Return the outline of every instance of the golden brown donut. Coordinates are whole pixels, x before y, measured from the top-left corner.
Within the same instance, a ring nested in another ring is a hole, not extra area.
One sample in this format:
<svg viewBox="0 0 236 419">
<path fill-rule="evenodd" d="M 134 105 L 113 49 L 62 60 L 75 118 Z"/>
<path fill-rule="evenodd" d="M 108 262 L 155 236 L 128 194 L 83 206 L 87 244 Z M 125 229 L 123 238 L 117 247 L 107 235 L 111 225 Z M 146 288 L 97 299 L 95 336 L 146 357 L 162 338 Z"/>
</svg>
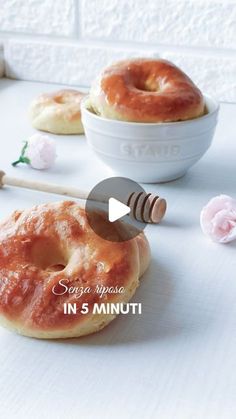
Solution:
<svg viewBox="0 0 236 419">
<path fill-rule="evenodd" d="M 136 238 L 125 242 L 110 242 L 99 237 L 91 229 L 88 224 L 84 209 L 74 202 L 67 201 L 56 203 L 44 204 L 25 211 L 16 211 L 4 222 L 0 226 L 0 324 L 23 335 L 39 338 L 63 338 L 76 337 L 89 334 L 100 330 L 115 318 L 115 314 L 93 314 L 92 309 L 95 303 L 124 303 L 130 300 L 139 284 L 139 279 L 146 269 L 150 260 L 149 245 L 143 233 Z M 123 293 L 107 293 L 102 296 L 96 292 L 96 286 L 125 288 Z M 90 287 L 92 292 L 83 294 L 79 299 L 76 293 L 63 292 L 66 286 L 74 288 Z M 78 310 L 76 314 L 68 315 L 63 312 L 64 303 L 76 303 Z M 88 303 L 89 313 L 85 314 L 79 313 L 84 303 Z M 101 223 L 106 229 L 106 222 L 102 214 L 98 214 Z"/>
<path fill-rule="evenodd" d="M 34 128 L 56 134 L 83 134 L 84 132 L 81 120 L 81 114 L 80 107 L 81 101 L 85 95 L 85 94 L 76 90 L 68 89 L 50 93 L 46 93 L 42 94 L 33 101 L 30 107 L 29 114 L 32 125 Z"/>
<path fill-rule="evenodd" d="M 149 123 L 183 121 L 201 116 L 204 112 L 204 102 L 203 95 L 186 74 L 170 62 L 162 59 L 135 59 L 118 62 L 112 65 L 104 70 L 92 86 L 90 93 L 89 103 L 94 112 L 101 116 L 106 118 L 134 122 L 142 122 Z"/>
</svg>

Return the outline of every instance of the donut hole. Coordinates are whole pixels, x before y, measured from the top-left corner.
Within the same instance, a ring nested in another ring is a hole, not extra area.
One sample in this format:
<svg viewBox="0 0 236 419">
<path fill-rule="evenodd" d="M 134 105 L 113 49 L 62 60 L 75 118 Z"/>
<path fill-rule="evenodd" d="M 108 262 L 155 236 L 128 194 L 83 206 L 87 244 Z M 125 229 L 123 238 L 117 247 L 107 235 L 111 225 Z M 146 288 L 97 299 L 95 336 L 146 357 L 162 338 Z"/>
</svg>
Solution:
<svg viewBox="0 0 236 419">
<path fill-rule="evenodd" d="M 43 270 L 57 272 L 64 270 L 68 262 L 67 258 L 58 244 L 55 240 L 47 238 L 38 238 L 33 244 L 31 251 L 31 260 L 34 265 Z"/>
<path fill-rule="evenodd" d="M 54 101 L 58 104 L 65 104 L 67 101 L 65 97 L 63 96 L 56 96 L 54 99 Z"/>
<path fill-rule="evenodd" d="M 60 105 L 70 104 L 74 104 L 76 100 L 75 96 L 71 94 L 72 95 L 68 94 L 64 94 L 66 93 L 59 95 L 54 97 L 55 104 L 56 103 Z"/>
<path fill-rule="evenodd" d="M 150 78 L 141 79 L 136 81 L 135 85 L 136 89 L 146 92 L 157 92 L 161 90 L 160 87 L 160 86 L 155 76 L 155 78 L 150 77 Z"/>
<path fill-rule="evenodd" d="M 55 272 L 59 272 L 64 270 L 66 266 L 67 265 L 61 264 L 54 264 L 56 265 L 52 265 L 47 268 L 48 271 Z"/>
</svg>

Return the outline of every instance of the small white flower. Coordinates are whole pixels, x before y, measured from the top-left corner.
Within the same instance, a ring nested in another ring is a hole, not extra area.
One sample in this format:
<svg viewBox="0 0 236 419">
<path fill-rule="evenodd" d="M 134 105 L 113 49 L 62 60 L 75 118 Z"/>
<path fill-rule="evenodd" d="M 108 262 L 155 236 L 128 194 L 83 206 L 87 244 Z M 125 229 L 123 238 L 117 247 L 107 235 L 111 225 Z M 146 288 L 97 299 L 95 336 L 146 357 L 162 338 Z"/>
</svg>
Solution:
<svg viewBox="0 0 236 419">
<path fill-rule="evenodd" d="M 21 152 L 21 156 L 17 161 L 12 164 L 15 166 L 19 163 L 24 163 L 28 164 L 35 169 L 41 170 L 50 168 L 54 164 L 56 157 L 56 142 L 50 138 L 46 135 L 38 134 L 33 134 L 25 144 Z"/>
</svg>

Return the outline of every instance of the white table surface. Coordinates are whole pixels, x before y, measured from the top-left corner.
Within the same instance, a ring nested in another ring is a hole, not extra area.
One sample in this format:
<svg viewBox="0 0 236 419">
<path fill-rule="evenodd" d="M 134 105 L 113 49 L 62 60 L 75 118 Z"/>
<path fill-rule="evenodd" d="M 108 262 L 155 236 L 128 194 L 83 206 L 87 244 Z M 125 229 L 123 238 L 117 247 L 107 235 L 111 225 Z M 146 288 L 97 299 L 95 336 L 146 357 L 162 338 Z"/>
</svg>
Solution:
<svg viewBox="0 0 236 419">
<path fill-rule="evenodd" d="M 146 190 L 162 194 L 168 201 L 168 214 L 160 226 L 148 226 L 146 232 L 152 248 L 152 262 L 134 299 L 143 304 L 143 314 L 139 316 L 130 315 L 121 316 L 101 332 L 81 339 L 62 341 L 40 341 L 22 337 L 0 328 L 0 418 L 102 419 L 142 417 L 146 419 L 236 419 L 236 243 L 225 245 L 214 244 L 204 237 L 199 226 L 199 216 L 201 208 L 211 197 L 223 193 L 236 196 L 236 105 L 222 104 L 213 145 L 203 159 L 184 177 L 174 182 L 160 185 L 145 185 Z M 79 186 L 89 190 L 99 181 L 110 176 L 110 172 L 94 157 L 81 136 L 56 137 L 58 144 L 58 159 L 55 168 L 50 171 L 35 171 L 26 167 L 11 168 L 10 163 L 17 158 L 23 140 L 33 133 L 27 117 L 27 108 L 32 98 L 43 91 L 54 90 L 56 86 L 37 83 L 13 81 L 1 79 L 0 84 L 0 107 L 1 135 L 0 168 L 13 175 Z M 13 210 L 59 199 L 42 193 L 6 188 L 0 192 L 1 219 Z"/>
</svg>

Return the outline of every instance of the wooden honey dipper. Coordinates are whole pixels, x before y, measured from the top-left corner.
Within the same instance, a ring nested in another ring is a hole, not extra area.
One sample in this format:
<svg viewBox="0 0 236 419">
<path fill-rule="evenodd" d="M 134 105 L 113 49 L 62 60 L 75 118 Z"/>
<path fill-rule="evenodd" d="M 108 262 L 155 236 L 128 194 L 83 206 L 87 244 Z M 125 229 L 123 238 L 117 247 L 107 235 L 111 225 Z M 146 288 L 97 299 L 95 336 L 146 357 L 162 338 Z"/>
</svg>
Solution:
<svg viewBox="0 0 236 419">
<path fill-rule="evenodd" d="M 130 215 L 138 221 L 158 224 L 164 216 L 167 208 L 167 204 L 165 199 L 151 193 L 147 194 L 143 192 L 134 192 L 129 195 L 126 204 L 131 208 Z M 64 186 L 55 184 L 38 182 L 33 180 L 26 180 L 8 176 L 2 171 L 0 171 L 0 189 L 5 185 L 28 189 L 38 191 L 66 196 L 84 200 L 88 198 L 89 194 L 88 192 L 72 187 Z M 100 196 L 96 198 L 96 201 L 108 203 L 106 198 Z"/>
<path fill-rule="evenodd" d="M 157 224 L 161 221 L 165 214 L 167 206 L 167 203 L 165 199 L 158 196 L 150 193 L 146 194 L 145 192 L 135 192 L 131 193 L 127 201 L 127 206 L 131 207 L 131 215 L 138 221 Z"/>
</svg>

